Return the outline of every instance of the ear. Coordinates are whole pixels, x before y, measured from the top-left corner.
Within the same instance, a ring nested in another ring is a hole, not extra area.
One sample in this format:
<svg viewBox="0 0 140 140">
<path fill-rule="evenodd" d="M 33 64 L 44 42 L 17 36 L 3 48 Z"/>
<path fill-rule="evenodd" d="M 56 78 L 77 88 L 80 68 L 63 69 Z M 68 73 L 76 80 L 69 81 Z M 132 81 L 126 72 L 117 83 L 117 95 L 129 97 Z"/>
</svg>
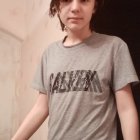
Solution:
<svg viewBox="0 0 140 140">
<path fill-rule="evenodd" d="M 60 18 L 60 16 L 58 12 L 57 13 L 57 17 Z"/>
<path fill-rule="evenodd" d="M 93 14 L 95 14 L 96 10 L 97 9 L 93 9 L 92 15 Z"/>
<path fill-rule="evenodd" d="M 93 9 L 93 13 L 94 15 L 97 9 L 98 5 L 98 4 L 96 0 L 95 0 L 95 4 Z"/>
</svg>

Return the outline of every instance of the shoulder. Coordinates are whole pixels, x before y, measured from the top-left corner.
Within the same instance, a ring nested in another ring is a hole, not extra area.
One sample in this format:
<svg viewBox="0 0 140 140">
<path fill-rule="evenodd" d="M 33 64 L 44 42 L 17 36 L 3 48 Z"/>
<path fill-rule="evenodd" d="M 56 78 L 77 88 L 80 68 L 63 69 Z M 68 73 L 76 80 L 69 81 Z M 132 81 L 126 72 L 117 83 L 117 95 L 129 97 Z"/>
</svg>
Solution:
<svg viewBox="0 0 140 140">
<path fill-rule="evenodd" d="M 96 33 L 95 36 L 96 40 L 95 38 L 96 41 L 94 41 L 97 46 L 99 46 L 100 49 L 105 53 L 110 56 L 111 56 L 111 57 L 113 61 L 116 57 L 117 56 L 125 54 L 129 52 L 128 46 L 127 45 L 125 41 L 119 37 L 117 36 L 104 34 L 98 33 Z"/>
<path fill-rule="evenodd" d="M 48 49 L 52 49 L 58 46 L 58 44 L 63 40 L 58 40 L 56 41 L 55 41 L 51 43 L 48 45 Z"/>
<path fill-rule="evenodd" d="M 102 40 L 108 43 L 112 43 L 115 44 L 113 43 L 118 44 L 126 44 L 124 40 L 117 36 L 113 35 L 104 34 L 102 33 L 97 33 L 96 31 L 96 34 L 97 38 Z"/>
<path fill-rule="evenodd" d="M 104 45 L 109 47 L 110 48 L 117 50 L 124 48 L 128 48 L 127 44 L 122 38 L 118 37 L 119 36 L 105 34 L 99 33 L 96 32 L 96 37 L 98 41 L 98 42 L 102 42 L 103 45 L 104 43 Z"/>
<path fill-rule="evenodd" d="M 59 40 L 55 41 L 51 43 L 48 45 L 47 46 L 44 50 L 43 53 L 43 55 L 47 55 L 49 53 L 57 49 L 60 44 L 61 44 L 62 40 Z"/>
</svg>

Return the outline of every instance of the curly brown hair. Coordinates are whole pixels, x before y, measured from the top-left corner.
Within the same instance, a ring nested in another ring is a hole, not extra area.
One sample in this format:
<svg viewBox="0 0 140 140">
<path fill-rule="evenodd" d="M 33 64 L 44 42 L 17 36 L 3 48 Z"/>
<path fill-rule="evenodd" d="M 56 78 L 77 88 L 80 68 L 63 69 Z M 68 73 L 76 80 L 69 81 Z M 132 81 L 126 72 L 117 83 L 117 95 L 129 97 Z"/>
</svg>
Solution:
<svg viewBox="0 0 140 140">
<path fill-rule="evenodd" d="M 57 13 L 59 10 L 60 0 L 51 0 L 50 4 L 49 13 L 50 17 L 54 17 Z M 104 3 L 104 0 L 96 0 L 96 6 L 95 4 L 96 11 L 97 12 L 93 14 L 90 21 L 90 30 L 93 31 L 94 29 L 93 25 L 94 21 L 95 20 L 93 20 L 95 16 L 99 13 Z M 59 17 L 60 16 L 58 16 L 60 23 L 62 31 L 66 30 L 65 29 L 65 25 L 64 25 Z"/>
</svg>

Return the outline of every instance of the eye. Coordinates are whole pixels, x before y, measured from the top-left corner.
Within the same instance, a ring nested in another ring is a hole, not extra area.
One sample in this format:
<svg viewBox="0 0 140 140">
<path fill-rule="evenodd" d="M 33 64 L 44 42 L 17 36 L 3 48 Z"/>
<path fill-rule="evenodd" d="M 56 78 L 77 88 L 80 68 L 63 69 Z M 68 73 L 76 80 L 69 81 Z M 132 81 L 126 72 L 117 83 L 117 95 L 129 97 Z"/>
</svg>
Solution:
<svg viewBox="0 0 140 140">
<path fill-rule="evenodd" d="M 89 0 L 81 0 L 81 2 L 85 3 L 91 1 Z"/>
<path fill-rule="evenodd" d="M 60 0 L 61 3 L 68 3 L 72 1 L 73 0 Z"/>
</svg>

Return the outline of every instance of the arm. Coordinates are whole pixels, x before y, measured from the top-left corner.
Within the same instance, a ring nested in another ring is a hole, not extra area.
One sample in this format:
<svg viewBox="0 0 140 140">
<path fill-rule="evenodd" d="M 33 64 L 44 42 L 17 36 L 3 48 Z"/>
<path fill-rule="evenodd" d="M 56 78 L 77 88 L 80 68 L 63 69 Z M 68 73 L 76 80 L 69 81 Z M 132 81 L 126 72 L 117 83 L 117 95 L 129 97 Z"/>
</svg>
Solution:
<svg viewBox="0 0 140 140">
<path fill-rule="evenodd" d="M 124 140 L 139 140 L 139 127 L 138 116 L 136 108 L 133 97 L 130 85 L 128 83 L 128 85 L 121 89 L 117 91 L 115 95 L 116 99 L 116 102 L 119 116 L 122 130 Z"/>
<path fill-rule="evenodd" d="M 25 140 L 29 139 L 32 135 L 39 127 L 44 121 L 47 117 L 49 113 L 47 112 L 49 112 L 48 107 L 48 98 L 46 94 L 44 94 L 40 93 L 36 102 L 34 106 L 25 119 L 12 139 L 13 140 Z"/>
</svg>

